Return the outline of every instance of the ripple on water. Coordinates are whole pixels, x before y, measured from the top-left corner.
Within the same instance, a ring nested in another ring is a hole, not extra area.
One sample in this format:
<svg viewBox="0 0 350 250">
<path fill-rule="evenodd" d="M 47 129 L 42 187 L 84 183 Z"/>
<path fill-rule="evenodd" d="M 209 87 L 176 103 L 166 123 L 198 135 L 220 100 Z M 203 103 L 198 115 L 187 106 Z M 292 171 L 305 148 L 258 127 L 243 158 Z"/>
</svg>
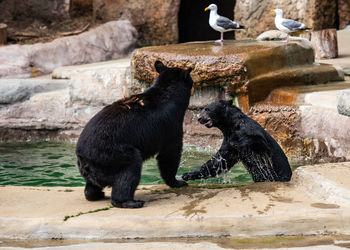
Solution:
<svg viewBox="0 0 350 250">
<path fill-rule="evenodd" d="M 29 143 L 0 143 L 0 185 L 46 186 L 82 186 L 86 183 L 81 176 L 76 165 L 75 145 L 73 144 L 50 142 L 31 142 Z M 216 150 L 212 148 L 185 147 L 183 153 L 178 174 L 179 179 L 182 173 L 190 171 L 199 167 L 213 156 Z M 143 164 L 142 175 L 140 184 L 145 185 L 155 185 L 164 183 L 160 176 L 156 159 L 150 159 Z M 237 165 L 233 167 L 228 176 L 229 182 L 241 184 L 253 181 L 250 176 L 242 165 Z M 223 183 L 223 177 L 205 180 L 195 181 L 191 181 L 188 183 Z"/>
</svg>

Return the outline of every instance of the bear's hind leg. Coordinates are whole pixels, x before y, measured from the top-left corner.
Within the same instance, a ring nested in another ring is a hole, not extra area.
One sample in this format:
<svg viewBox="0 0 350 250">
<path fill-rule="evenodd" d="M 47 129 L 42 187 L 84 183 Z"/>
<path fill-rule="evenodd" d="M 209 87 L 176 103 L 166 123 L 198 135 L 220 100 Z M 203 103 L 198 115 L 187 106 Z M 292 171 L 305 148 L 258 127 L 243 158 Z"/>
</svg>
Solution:
<svg viewBox="0 0 350 250">
<path fill-rule="evenodd" d="M 95 185 L 89 181 L 87 179 L 86 183 L 84 193 L 87 200 L 91 201 L 95 201 L 100 200 L 105 198 L 105 195 L 103 191 L 102 193 L 102 188 L 99 187 Z"/>
<path fill-rule="evenodd" d="M 242 162 L 252 177 L 254 182 L 270 182 L 279 181 L 279 178 L 274 169 L 270 158 L 267 153 L 263 152 L 256 152 L 249 149 L 247 149 L 242 152 L 242 156 L 241 158 Z"/>
<path fill-rule="evenodd" d="M 141 155 L 137 149 L 129 149 L 128 156 L 124 159 L 119 162 L 122 166 L 120 166 L 119 170 L 114 177 L 114 181 L 112 186 L 111 203 L 113 206 L 123 208 L 140 208 L 144 205 L 144 201 L 140 200 L 134 200 L 134 194 L 137 187 L 139 183 L 141 176 L 142 160 Z"/>
</svg>

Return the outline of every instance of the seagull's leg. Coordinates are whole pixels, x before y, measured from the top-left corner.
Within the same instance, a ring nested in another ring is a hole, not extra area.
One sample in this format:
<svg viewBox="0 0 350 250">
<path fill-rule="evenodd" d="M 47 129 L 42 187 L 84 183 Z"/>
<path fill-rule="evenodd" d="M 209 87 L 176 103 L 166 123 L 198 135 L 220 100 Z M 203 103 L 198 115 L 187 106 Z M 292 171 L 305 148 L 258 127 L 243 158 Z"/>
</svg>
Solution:
<svg viewBox="0 0 350 250">
<path fill-rule="evenodd" d="M 285 41 L 283 42 L 289 42 L 289 34 L 287 32 L 287 37 Z"/>
<path fill-rule="evenodd" d="M 221 39 L 219 39 L 214 42 L 218 43 L 221 43 L 222 42 Z M 221 32 L 221 34 L 222 34 L 222 33 Z"/>
<path fill-rule="evenodd" d="M 215 41 L 215 42 L 219 43 L 223 43 L 223 32 L 219 32 L 221 33 L 220 39 Z"/>
</svg>

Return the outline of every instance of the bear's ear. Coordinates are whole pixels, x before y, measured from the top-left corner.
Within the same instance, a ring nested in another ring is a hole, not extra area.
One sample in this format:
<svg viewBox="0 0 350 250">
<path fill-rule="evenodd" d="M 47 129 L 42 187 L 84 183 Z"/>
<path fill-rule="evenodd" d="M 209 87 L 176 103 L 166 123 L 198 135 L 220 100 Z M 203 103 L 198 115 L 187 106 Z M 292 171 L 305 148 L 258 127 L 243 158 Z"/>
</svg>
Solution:
<svg viewBox="0 0 350 250">
<path fill-rule="evenodd" d="M 164 64 L 161 62 L 157 60 L 154 65 L 155 68 L 158 73 L 160 73 L 166 69 L 166 65 L 165 67 Z"/>
<path fill-rule="evenodd" d="M 186 80 L 187 79 L 190 77 L 190 74 L 192 70 L 192 68 L 190 68 L 186 70 L 185 71 L 184 75 Z"/>
</svg>

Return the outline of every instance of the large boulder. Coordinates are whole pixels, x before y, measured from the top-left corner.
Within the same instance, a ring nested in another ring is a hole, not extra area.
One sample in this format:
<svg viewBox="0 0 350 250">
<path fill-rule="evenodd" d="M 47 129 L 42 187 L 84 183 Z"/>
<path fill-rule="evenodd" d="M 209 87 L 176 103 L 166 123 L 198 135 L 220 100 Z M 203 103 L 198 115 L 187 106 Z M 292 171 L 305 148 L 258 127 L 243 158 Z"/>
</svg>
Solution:
<svg viewBox="0 0 350 250">
<path fill-rule="evenodd" d="M 29 79 L 0 79 L 0 140 L 14 140 L 43 139 L 51 138 L 58 139 L 73 139 L 77 137 L 81 130 L 92 116 L 106 105 L 131 94 L 138 93 L 143 91 L 142 86 L 135 82 L 131 76 L 130 58 L 124 58 L 122 59 L 79 66 L 68 66 L 55 69 L 52 74 L 56 79 L 35 78 Z"/>
<path fill-rule="evenodd" d="M 160 0 L 138 1 L 117 0 L 94 0 L 94 13 L 97 19 L 105 21 L 124 19 L 130 20 L 133 26 L 135 26 L 140 35 L 140 45 L 159 45 L 171 43 L 176 43 L 178 40 L 178 15 L 180 3 L 180 0 L 170 0 L 166 1 Z"/>
<path fill-rule="evenodd" d="M 303 22 L 309 27 L 317 30 L 321 29 L 332 28 L 336 26 L 336 13 L 337 7 L 335 1 L 316 0 L 308 1 L 303 1 L 293 0 L 289 1 L 269 0 L 264 1 L 242 0 L 237 0 L 234 11 L 235 15 L 235 20 L 246 27 L 246 32 L 236 32 L 236 39 L 250 38 L 254 38 L 261 33 L 268 30 L 275 29 L 274 18 L 275 14 L 271 13 L 269 9 L 276 8 L 281 8 L 284 12 L 284 17 L 289 18 Z"/>
<path fill-rule="evenodd" d="M 314 65 L 314 54 L 310 43 L 304 39 L 291 43 L 268 41 L 225 41 L 223 45 L 212 42 L 197 42 L 141 48 L 133 52 L 131 63 L 135 79 L 152 83 L 157 75 L 154 69 L 154 62 L 159 59 L 168 66 L 173 67 L 187 68 L 192 67 L 191 75 L 196 87 L 201 89 L 201 96 L 210 96 L 209 100 L 213 100 L 213 95 L 220 99 L 227 90 L 232 96 L 237 96 L 240 106 L 247 112 L 251 106 L 258 102 L 265 100 L 273 89 L 285 86 L 292 86 L 306 84 L 325 83 L 331 81 L 343 79 L 343 75 L 339 75 L 336 69 L 328 65 Z M 218 91 L 216 95 L 212 93 L 204 93 L 205 88 L 209 91 L 211 86 L 215 86 Z"/>
<path fill-rule="evenodd" d="M 66 65 L 76 65 L 103 61 L 121 58 L 129 54 L 134 49 L 137 38 L 137 32 L 129 21 L 113 21 L 100 26 L 90 31 L 74 36 L 60 38 L 48 43 L 40 43 L 32 45 L 13 45 L 0 47 L 0 61 L 2 62 L 0 66 L 0 78 L 23 78 L 30 77 L 33 71 L 43 74 L 51 73 L 55 68 Z"/>
</svg>

